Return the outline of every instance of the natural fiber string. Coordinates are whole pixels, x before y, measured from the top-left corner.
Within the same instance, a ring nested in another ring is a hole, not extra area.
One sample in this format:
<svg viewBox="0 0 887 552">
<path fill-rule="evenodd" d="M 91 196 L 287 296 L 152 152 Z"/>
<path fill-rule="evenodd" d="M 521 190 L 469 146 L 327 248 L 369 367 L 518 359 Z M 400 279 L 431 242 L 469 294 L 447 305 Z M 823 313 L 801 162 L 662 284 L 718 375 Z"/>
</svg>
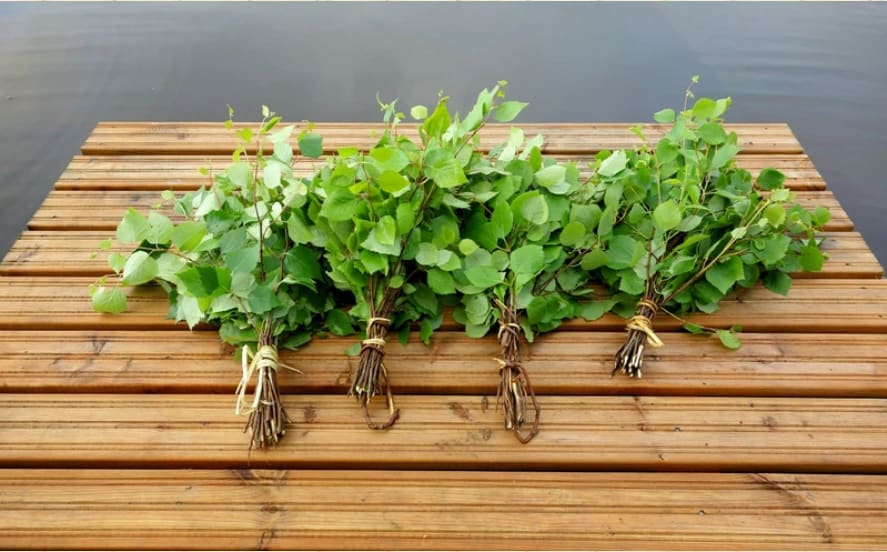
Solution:
<svg viewBox="0 0 887 552">
<path fill-rule="evenodd" d="M 630 318 L 626 326 L 626 330 L 635 330 L 646 334 L 648 344 L 657 349 L 665 345 L 655 333 L 652 328 L 652 317 L 641 314 L 637 314 Z M 638 302 L 638 307 L 646 307 L 654 314 L 658 309 L 658 305 L 646 299 L 643 299 Z"/>
<path fill-rule="evenodd" d="M 281 367 L 300 374 L 300 370 L 279 361 L 277 348 L 270 345 L 262 345 L 255 354 L 245 345 L 242 349 L 242 378 L 236 390 L 237 400 L 235 411 L 237 415 L 250 413 L 258 409 L 261 402 L 261 396 L 264 384 L 264 371 L 271 369 L 276 371 Z M 258 372 L 258 378 L 252 402 L 246 402 L 246 392 L 253 375 Z"/>
</svg>

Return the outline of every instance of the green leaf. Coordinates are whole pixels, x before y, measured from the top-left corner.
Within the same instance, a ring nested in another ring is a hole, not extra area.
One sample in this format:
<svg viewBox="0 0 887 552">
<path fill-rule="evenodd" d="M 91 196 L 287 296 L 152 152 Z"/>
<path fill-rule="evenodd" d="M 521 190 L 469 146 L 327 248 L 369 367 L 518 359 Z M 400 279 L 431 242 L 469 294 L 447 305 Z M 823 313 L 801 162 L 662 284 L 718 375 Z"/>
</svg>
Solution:
<svg viewBox="0 0 887 552">
<path fill-rule="evenodd" d="M 261 285 L 254 288 L 247 299 L 248 306 L 251 312 L 258 314 L 266 313 L 281 305 L 280 301 L 276 295 L 270 287 L 266 285 Z"/>
<path fill-rule="evenodd" d="M 318 158 L 323 154 L 322 137 L 320 134 L 312 133 L 304 133 L 298 137 L 298 146 L 302 155 L 311 158 Z"/>
<path fill-rule="evenodd" d="M 257 245 L 253 245 L 237 249 L 223 255 L 227 269 L 232 273 L 241 272 L 251 272 L 257 267 L 259 260 L 259 251 Z"/>
<path fill-rule="evenodd" d="M 549 209 L 548 204 L 543 196 L 537 192 L 529 192 L 520 196 L 515 200 L 515 204 L 519 206 L 519 212 L 523 219 L 533 224 L 540 225 L 545 224 L 549 218 Z"/>
<path fill-rule="evenodd" d="M 632 267 L 637 261 L 642 251 L 640 243 L 630 236 L 626 235 L 616 235 L 610 240 L 607 253 L 608 260 L 607 265 L 611 268 L 619 270 L 620 269 Z"/>
<path fill-rule="evenodd" d="M 419 244 L 418 253 L 417 251 L 415 258 L 416 262 L 425 266 L 435 266 L 438 261 L 438 249 L 433 243 L 427 242 L 423 242 Z"/>
<path fill-rule="evenodd" d="M 337 309 L 333 309 L 327 313 L 325 321 L 326 327 L 333 335 L 340 336 L 345 336 L 352 335 L 354 331 L 350 316 L 341 310 Z"/>
<path fill-rule="evenodd" d="M 199 302 L 196 298 L 187 296 L 179 296 L 177 301 L 178 309 L 177 320 L 185 320 L 191 330 L 203 319 L 204 315 L 203 311 L 200 306 Z"/>
<path fill-rule="evenodd" d="M 397 205 L 396 214 L 397 230 L 400 235 L 406 235 L 415 224 L 415 214 L 412 207 L 406 203 L 401 203 Z"/>
<path fill-rule="evenodd" d="M 769 223 L 772 227 L 777 227 L 785 222 L 786 215 L 784 207 L 780 204 L 774 203 L 766 207 L 763 212 L 763 216 Z"/>
<path fill-rule="evenodd" d="M 134 251 L 127 260 L 123 269 L 123 283 L 129 285 L 140 285 L 148 282 L 154 279 L 158 273 L 158 266 L 156 260 L 149 256 L 149 254 L 143 251 Z"/>
<path fill-rule="evenodd" d="M 321 215 L 331 221 L 338 222 L 351 220 L 354 216 L 359 199 L 346 190 L 337 190 L 327 196 L 322 205 L 320 212 Z"/>
<path fill-rule="evenodd" d="M 518 274 L 525 274 L 534 275 L 540 271 L 545 263 L 543 248 L 538 245 L 533 244 L 523 246 L 512 251 L 510 257 L 510 266 L 511 270 Z"/>
<path fill-rule="evenodd" d="M 397 173 L 401 171 L 409 165 L 409 158 L 397 147 L 378 147 L 371 150 L 369 154 L 381 172 L 390 171 Z"/>
<path fill-rule="evenodd" d="M 187 221 L 176 225 L 171 234 L 171 240 L 174 246 L 183 252 L 190 251 L 197 247 L 201 242 L 207 232 L 206 226 L 203 222 L 195 221 Z"/>
<path fill-rule="evenodd" d="M 722 293 L 727 293 L 734 286 L 737 281 L 742 279 L 744 275 L 743 263 L 739 257 L 732 257 L 729 259 L 718 263 L 708 269 L 705 273 L 705 279 Z"/>
<path fill-rule="evenodd" d="M 706 333 L 706 330 L 700 325 L 692 323 L 686 323 L 683 327 L 684 329 L 693 334 L 700 335 Z"/>
<path fill-rule="evenodd" d="M 502 282 L 504 274 L 489 266 L 473 266 L 464 271 L 465 276 L 471 284 L 481 289 L 486 289 Z"/>
<path fill-rule="evenodd" d="M 243 162 L 235 162 L 227 170 L 228 179 L 236 186 L 242 189 L 246 189 L 250 187 L 252 183 L 252 172 L 248 164 Z"/>
<path fill-rule="evenodd" d="M 728 163 L 741 149 L 737 146 L 729 143 L 721 146 L 716 152 L 711 161 L 711 169 L 720 169 Z"/>
<path fill-rule="evenodd" d="M 738 337 L 733 331 L 720 329 L 716 331 L 716 334 L 720 340 L 723 346 L 731 350 L 735 350 L 741 348 L 741 342 Z"/>
<path fill-rule="evenodd" d="M 126 256 L 125 256 L 119 252 L 112 252 L 108 258 L 108 262 L 109 266 L 114 272 L 119 274 L 123 269 L 127 260 Z"/>
<path fill-rule="evenodd" d="M 426 118 L 428 114 L 428 109 L 423 105 L 417 105 L 412 107 L 410 111 L 411 117 L 415 120 L 422 120 Z"/>
<path fill-rule="evenodd" d="M 726 140 L 727 135 L 722 126 L 715 122 L 710 122 L 702 125 L 697 129 L 697 133 L 706 143 L 714 145 L 720 145 Z"/>
<path fill-rule="evenodd" d="M 583 256 L 580 266 L 585 270 L 593 270 L 609 264 L 609 257 L 606 252 L 600 249 L 595 249 Z"/>
<path fill-rule="evenodd" d="M 579 311 L 579 316 L 588 321 L 597 320 L 612 309 L 616 302 L 615 300 L 599 300 L 595 301 L 592 301 L 582 304 Z"/>
<path fill-rule="evenodd" d="M 439 295 L 446 295 L 456 293 L 455 282 L 451 274 L 439 269 L 435 268 L 427 271 L 427 281 L 428 285 L 433 291 Z"/>
<path fill-rule="evenodd" d="M 151 227 L 147 219 L 140 213 L 133 208 L 129 208 L 124 215 L 116 230 L 116 236 L 118 241 L 124 244 L 140 243 L 147 237 L 150 231 Z"/>
<path fill-rule="evenodd" d="M 150 226 L 150 229 L 145 238 L 150 243 L 162 245 L 169 244 L 174 226 L 169 218 L 152 210 L 148 216 L 147 220 Z"/>
<path fill-rule="evenodd" d="M 213 298 L 230 291 L 231 283 L 231 276 L 229 272 L 224 269 L 206 266 L 195 266 L 179 272 L 178 277 L 185 290 L 192 296 L 196 298 Z"/>
<path fill-rule="evenodd" d="M 322 269 L 318 261 L 318 255 L 315 250 L 306 246 L 300 245 L 292 248 L 287 254 L 284 260 L 284 267 L 287 273 L 298 281 L 312 281 L 322 279 Z"/>
<path fill-rule="evenodd" d="M 830 221 L 831 217 L 830 209 L 822 206 L 817 206 L 812 212 L 812 218 L 816 227 L 821 227 Z"/>
<path fill-rule="evenodd" d="M 528 104 L 523 102 L 515 101 L 505 101 L 498 105 L 495 110 L 493 115 L 495 120 L 500 123 L 505 123 L 510 122 L 515 119 L 518 115 Z"/>
<path fill-rule="evenodd" d="M 360 245 L 368 250 L 385 255 L 391 255 L 395 256 L 401 254 L 401 244 L 399 240 L 395 240 L 396 230 L 396 224 L 391 216 L 385 216 L 391 223 L 382 224 L 380 219 L 380 223 L 373 227 L 368 236 Z"/>
<path fill-rule="evenodd" d="M 672 123 L 675 118 L 675 110 L 668 108 L 659 111 L 654 114 L 653 118 L 656 122 L 664 124 Z"/>
<path fill-rule="evenodd" d="M 765 168 L 761 170 L 757 179 L 757 183 L 758 187 L 764 190 L 774 190 L 782 187 L 786 176 L 781 172 L 772 168 Z"/>
<path fill-rule="evenodd" d="M 470 239 L 465 238 L 461 240 L 458 245 L 458 248 L 461 253 L 466 256 L 470 255 L 474 252 L 479 248 L 476 242 Z"/>
<path fill-rule="evenodd" d="M 680 208 L 674 200 L 670 199 L 657 206 L 653 213 L 653 218 L 655 226 L 661 231 L 665 232 L 678 226 L 682 220 L 682 213 Z"/>
<path fill-rule="evenodd" d="M 823 254 L 815 243 L 804 246 L 801 250 L 800 259 L 801 266 L 804 271 L 813 272 L 821 270 L 825 259 Z"/>
<path fill-rule="evenodd" d="M 766 273 L 763 279 L 763 283 L 764 287 L 773 292 L 785 296 L 788 294 L 792 284 L 792 278 L 784 272 L 776 270 Z"/>
<path fill-rule="evenodd" d="M 386 214 L 385 216 L 381 217 L 374 228 L 376 238 L 381 244 L 388 245 L 394 244 L 397 236 L 397 226 L 394 218 Z"/>
<path fill-rule="evenodd" d="M 566 181 L 566 176 L 567 172 L 566 167 L 559 165 L 552 165 L 543 168 L 535 173 L 536 182 L 541 186 L 556 194 L 561 194 L 568 191 L 569 185 Z"/>
<path fill-rule="evenodd" d="M 426 173 L 435 183 L 439 187 L 445 189 L 451 189 L 469 181 L 463 171 L 462 167 L 455 158 L 450 158 L 439 162 L 434 165 L 426 168 Z"/>
<path fill-rule="evenodd" d="M 573 246 L 577 244 L 585 238 L 587 234 L 587 230 L 584 224 L 576 220 L 574 220 L 562 228 L 560 235 L 560 243 L 565 246 Z"/>
<path fill-rule="evenodd" d="M 91 298 L 93 310 L 97 312 L 112 313 L 121 313 L 125 311 L 127 306 L 127 300 L 123 291 L 118 288 L 107 288 L 103 286 L 97 289 Z"/>
<path fill-rule="evenodd" d="M 422 126 L 426 134 L 431 137 L 438 137 L 451 125 L 451 119 L 447 107 L 448 98 L 442 98 L 439 102 L 430 116 L 425 121 Z"/>
<path fill-rule="evenodd" d="M 270 189 L 275 189 L 280 187 L 281 183 L 281 169 L 279 165 L 275 163 L 268 163 L 263 170 L 263 181 L 266 187 Z"/>
<path fill-rule="evenodd" d="M 693 116 L 698 119 L 708 119 L 712 117 L 715 111 L 716 107 L 715 101 L 709 98 L 700 98 L 695 103 L 692 109 Z"/>
<path fill-rule="evenodd" d="M 506 202 L 499 202 L 496 206 L 491 217 L 490 224 L 491 231 L 497 239 L 502 239 L 511 232 L 513 225 L 513 214 L 512 209 Z"/>
<path fill-rule="evenodd" d="M 381 188 L 387 192 L 395 194 L 404 190 L 410 185 L 410 181 L 404 176 L 398 173 L 389 170 L 382 173 L 379 177 L 379 183 Z"/>
<path fill-rule="evenodd" d="M 597 172 L 599 175 L 607 177 L 611 177 L 624 170 L 627 164 L 627 157 L 625 152 L 621 150 L 617 150 L 604 160 Z"/>
</svg>

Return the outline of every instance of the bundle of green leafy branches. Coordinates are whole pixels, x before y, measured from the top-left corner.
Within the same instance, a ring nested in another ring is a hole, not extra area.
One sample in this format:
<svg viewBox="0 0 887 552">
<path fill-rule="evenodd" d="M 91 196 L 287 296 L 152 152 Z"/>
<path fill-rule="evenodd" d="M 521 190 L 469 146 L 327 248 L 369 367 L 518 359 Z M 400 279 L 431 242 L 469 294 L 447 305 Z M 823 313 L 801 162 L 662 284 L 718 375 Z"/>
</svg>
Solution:
<svg viewBox="0 0 887 552">
<path fill-rule="evenodd" d="M 130 254 L 112 253 L 108 259 L 120 285 L 138 285 L 156 281 L 167 293 L 171 304 L 170 315 L 192 328 L 199 323 L 217 324 L 222 340 L 241 347 L 242 378 L 237 388 L 236 412 L 250 415 L 245 429 L 250 435 L 250 448 L 261 448 L 278 443 L 288 421 L 280 396 L 277 373 L 281 368 L 299 371 L 279 361 L 278 348 L 294 349 L 308 342 L 325 321 L 334 321 L 340 334 L 349 317 L 335 309 L 320 262 L 321 251 L 307 244 L 306 233 L 311 234 L 302 215 L 308 193 L 306 182 L 292 174 L 291 126 L 270 134 L 281 119 L 263 106 L 263 118 L 256 132 L 247 128 L 237 131 L 240 142 L 227 169 L 209 176 L 209 185 L 179 197 L 167 191 L 162 196 L 184 220 L 176 223 L 156 209 L 144 215 L 130 208 L 117 228 L 117 240 L 123 244 L 137 244 Z M 122 312 L 127 308 L 124 292 L 103 278 L 91 288 L 93 309 L 103 312 Z M 321 152 L 319 135 L 304 130 L 298 140 L 303 155 L 318 157 Z M 251 144 L 258 150 L 253 158 L 246 153 Z M 253 399 L 246 399 L 249 388 L 253 388 Z M 234 111 L 229 109 L 228 129 Z"/>
<path fill-rule="evenodd" d="M 735 156 L 740 150 L 735 132 L 727 132 L 721 122 L 732 100 L 700 98 L 688 110 L 687 103 L 694 95 L 688 87 L 683 108 L 678 114 L 669 108 L 654 114 L 656 122 L 672 125 L 664 137 L 651 148 L 640 129 L 635 129 L 644 144 L 633 151 L 601 152 L 595 164 L 595 173 L 578 195 L 597 199 L 603 207 L 596 229 L 596 246 L 582 258 L 582 267 L 593 271 L 607 286 L 620 307 L 635 311 L 627 326 L 628 337 L 616 356 L 613 374 L 620 371 L 633 377 L 642 377 L 645 346 L 659 347 L 663 344 L 652 329 L 652 318 L 662 310 L 676 317 L 695 312 L 713 313 L 723 298 L 737 288 L 750 288 L 761 280 L 766 288 L 783 295 L 789 291 L 792 271 L 820 271 L 824 259 L 815 231 L 829 220 L 829 211 L 821 206 L 811 212 L 792 202 L 793 193 L 784 187 L 784 174 L 766 167 L 756 178 L 735 164 Z M 738 328 L 714 329 L 688 323 L 685 327 L 694 333 L 715 333 L 727 348 L 739 348 Z"/>
<path fill-rule="evenodd" d="M 315 177 L 316 198 L 306 213 L 321 232 L 314 243 L 324 246 L 334 286 L 351 294 L 355 303 L 350 312 L 365 326 L 365 337 L 360 345 L 358 365 L 349 388 L 363 410 L 369 428 L 389 429 L 399 417 L 384 360 L 386 339 L 390 331 L 398 331 L 401 339 L 407 339 L 411 326 L 418 323 L 421 337 L 426 344 L 443 319 L 441 302 L 455 292 L 452 273 L 462 268 L 462 261 L 452 246 L 460 242 L 460 222 L 471 205 L 492 197 L 491 170 L 480 148 L 477 133 L 491 117 L 500 122 L 511 121 L 526 104 L 502 100 L 504 81 L 489 90 L 483 90 L 464 120 L 448 111 L 448 97 L 440 96 L 433 110 L 417 105 L 409 111 L 418 122 L 419 144 L 398 131 L 405 116 L 396 110 L 396 102 L 380 103 L 387 126 L 375 146 L 366 153 L 354 148 L 340 150 Z M 369 409 L 375 395 L 387 396 L 388 416 L 384 422 L 375 422 Z"/>
<path fill-rule="evenodd" d="M 579 189 L 579 172 L 574 163 L 560 164 L 542 157 L 540 149 L 543 140 L 540 135 L 526 143 L 521 129 L 512 129 L 508 144 L 491 152 L 490 160 L 497 176 L 491 191 L 496 192 L 488 200 L 473 207 L 464 224 L 466 239 L 458 245 L 464 255 L 464 268 L 453 273 L 455 288 L 461 295 L 461 305 L 454 310 L 454 318 L 464 325 L 469 336 L 482 338 L 495 325 L 500 349 L 499 365 L 500 377 L 497 396 L 504 409 L 505 427 L 511 430 L 520 442 L 527 443 L 538 433 L 541 410 L 520 354 L 522 338 L 532 343 L 536 334 L 554 330 L 565 320 L 580 315 L 595 318 L 604 312 L 594 313 L 600 307 L 580 300 L 588 295 L 588 274 L 575 265 L 594 215 L 594 209 L 586 205 L 570 202 L 568 196 Z"/>
</svg>

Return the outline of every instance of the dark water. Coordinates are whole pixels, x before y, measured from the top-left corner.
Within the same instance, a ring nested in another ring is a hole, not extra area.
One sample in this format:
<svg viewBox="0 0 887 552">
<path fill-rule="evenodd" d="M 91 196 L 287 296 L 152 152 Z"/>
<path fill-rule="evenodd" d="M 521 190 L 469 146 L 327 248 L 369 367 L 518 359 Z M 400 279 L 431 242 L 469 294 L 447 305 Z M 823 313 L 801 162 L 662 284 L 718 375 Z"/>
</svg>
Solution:
<svg viewBox="0 0 887 552">
<path fill-rule="evenodd" d="M 98 120 L 224 120 L 226 102 L 235 106 L 244 118 L 264 103 L 291 119 L 377 121 L 376 91 L 384 98 L 401 97 L 401 105 L 432 102 L 443 87 L 457 105 L 466 105 L 479 89 L 501 78 L 510 80 L 509 96 L 531 102 L 521 121 L 643 121 L 661 107 L 678 105 L 689 76 L 700 73 L 699 94 L 734 97 L 731 121 L 787 121 L 882 263 L 887 262 L 887 240 L 881 231 L 887 212 L 887 148 L 887 4 L 665 4 L 402 4 L 0 4 L 0 253 L 7 250 Z"/>
</svg>

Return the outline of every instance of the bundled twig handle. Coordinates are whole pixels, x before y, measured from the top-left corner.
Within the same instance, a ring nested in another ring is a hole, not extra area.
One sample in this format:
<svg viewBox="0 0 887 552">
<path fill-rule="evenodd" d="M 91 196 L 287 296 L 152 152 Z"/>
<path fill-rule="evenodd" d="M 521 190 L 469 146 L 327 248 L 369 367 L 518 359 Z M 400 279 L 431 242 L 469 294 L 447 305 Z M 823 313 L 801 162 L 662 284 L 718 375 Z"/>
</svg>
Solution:
<svg viewBox="0 0 887 552">
<path fill-rule="evenodd" d="M 259 408 L 265 379 L 264 372 L 269 369 L 275 371 L 282 368 L 301 374 L 300 370 L 279 361 L 277 347 L 270 345 L 262 345 L 254 354 L 247 344 L 242 347 L 242 377 L 236 390 L 237 398 L 235 414 L 250 414 Z M 247 390 L 254 374 L 259 374 L 251 402 L 246 399 Z"/>
</svg>

